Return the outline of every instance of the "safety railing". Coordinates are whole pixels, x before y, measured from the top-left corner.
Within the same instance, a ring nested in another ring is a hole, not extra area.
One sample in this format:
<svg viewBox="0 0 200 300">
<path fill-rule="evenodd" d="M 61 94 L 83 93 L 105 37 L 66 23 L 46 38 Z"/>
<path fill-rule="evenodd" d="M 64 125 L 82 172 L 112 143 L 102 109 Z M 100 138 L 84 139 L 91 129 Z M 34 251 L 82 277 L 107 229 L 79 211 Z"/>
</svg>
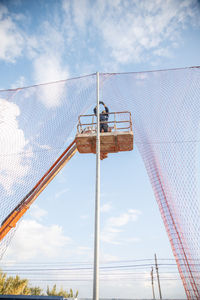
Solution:
<svg viewBox="0 0 200 300">
<path fill-rule="evenodd" d="M 132 131 L 132 122 L 131 113 L 127 111 L 123 111 L 121 112 L 112 112 L 108 113 L 109 117 L 112 120 L 104 121 L 100 121 L 100 124 L 108 124 L 108 132 L 117 131 Z M 78 133 L 95 133 L 97 124 L 95 118 L 96 120 L 96 115 L 94 114 L 89 114 L 87 115 L 80 115 L 78 119 L 77 132 Z M 82 119 L 86 120 L 84 123 Z"/>
</svg>

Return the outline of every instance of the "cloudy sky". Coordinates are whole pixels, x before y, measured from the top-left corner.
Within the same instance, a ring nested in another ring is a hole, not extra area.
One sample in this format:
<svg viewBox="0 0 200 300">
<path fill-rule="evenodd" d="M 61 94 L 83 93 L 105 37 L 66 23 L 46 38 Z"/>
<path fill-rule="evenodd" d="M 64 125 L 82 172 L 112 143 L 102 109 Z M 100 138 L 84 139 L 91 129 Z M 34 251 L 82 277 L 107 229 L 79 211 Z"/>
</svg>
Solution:
<svg viewBox="0 0 200 300">
<path fill-rule="evenodd" d="M 85 0 L 41 1 L 9 0 L 0 2 L 0 90 L 32 85 L 76 77 L 97 72 L 125 72 L 166 69 L 200 65 L 200 5 L 198 0 L 185 0 L 115 1 L 101 0 L 93 1 Z M 4 258 L 9 264 L 10 271 L 19 268 L 23 269 L 22 275 L 35 279 L 30 282 L 44 286 L 56 282 L 66 288 L 71 287 L 80 291 L 80 297 L 88 297 L 92 295 L 93 223 L 95 170 L 95 157 L 84 159 L 78 154 L 64 169 L 41 195 L 22 221 Z M 100 292 L 101 297 L 151 298 L 150 272 L 155 252 L 161 259 L 173 259 L 166 233 L 141 159 L 136 150 L 128 154 L 122 154 L 119 161 L 113 156 L 102 163 L 101 222 L 101 250 L 102 276 Z M 9 111 L 9 119 L 15 129 L 12 140 L 2 135 L 2 140 L 7 140 L 6 144 L 0 144 L 0 153 L 6 153 L 9 148 L 16 147 L 19 152 L 28 146 L 28 141 L 16 120 L 20 113 L 17 105 L 2 98 L 0 104 L 1 110 Z M 170 267 L 161 266 L 163 295 L 167 297 L 186 298 L 176 269 L 172 260 Z M 2 163 L 1 168 L 5 173 L 0 175 L 0 182 L 7 194 L 12 194 L 12 187 L 17 177 L 19 181 L 30 171 L 28 163 L 22 166 L 18 155 L 10 168 Z M 54 90 L 46 93 L 46 89 L 42 91 L 43 100 L 51 96 L 53 100 L 48 102 L 51 107 L 59 105 L 52 95 Z M 130 160 L 134 162 L 137 175 L 119 177 L 117 173 L 127 174 L 131 173 Z M 6 126 L 7 115 L 2 113 L 3 122 L 2 126 Z M 37 275 L 35 277 L 29 270 L 36 266 Z M 65 270 L 61 272 L 59 269 L 64 266 Z M 18 166 L 17 170 L 13 168 L 14 164 Z M 35 278 L 42 279 L 37 282 Z M 46 269 L 45 273 L 40 269 Z"/>
</svg>

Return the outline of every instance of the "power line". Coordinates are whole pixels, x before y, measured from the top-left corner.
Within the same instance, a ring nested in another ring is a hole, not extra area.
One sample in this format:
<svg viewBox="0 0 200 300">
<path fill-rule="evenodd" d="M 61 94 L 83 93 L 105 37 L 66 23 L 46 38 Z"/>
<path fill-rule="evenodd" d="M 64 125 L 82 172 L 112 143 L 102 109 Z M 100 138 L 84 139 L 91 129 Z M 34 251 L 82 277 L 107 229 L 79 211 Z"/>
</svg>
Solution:
<svg viewBox="0 0 200 300">
<path fill-rule="evenodd" d="M 7 271 L 25 271 L 23 270 L 30 271 L 42 271 L 46 270 L 47 271 L 58 271 L 75 270 L 88 270 L 92 269 L 92 265 L 91 267 L 81 267 L 57 268 L 38 268 L 16 269 L 7 269 Z M 150 267 L 153 265 L 151 264 L 130 264 L 132 265 L 127 265 L 109 266 L 101 266 L 100 269 L 114 269 L 129 268 L 145 267 Z M 164 264 L 160 263 L 159 266 L 175 266 L 177 265 L 172 263 L 170 264 Z"/>
<path fill-rule="evenodd" d="M 29 279 L 30 281 L 37 282 L 64 282 L 64 281 L 66 282 L 73 281 L 77 282 L 82 281 L 92 282 L 93 279 L 92 278 L 90 279 L 81 279 L 75 278 L 77 279 Z M 117 280 L 124 280 L 128 281 L 126 280 L 139 281 L 144 281 L 144 280 L 144 278 L 120 278 Z M 167 279 L 162 279 L 162 281 L 181 281 L 181 279 L 175 278 L 171 278 Z M 100 277 L 100 281 L 113 281 L 112 277 L 111 279 L 106 278 L 102 279 Z M 147 281 L 151 282 L 151 279 L 146 279 L 145 281 Z"/>
<path fill-rule="evenodd" d="M 93 263 L 94 262 L 88 261 L 73 261 L 75 262 L 70 261 L 66 261 L 50 262 L 35 262 L 25 263 L 21 262 L 5 261 L 1 261 L 1 264 L 4 265 L 10 264 L 21 265 L 53 265 L 66 264 L 75 265 L 79 264 L 88 265 L 92 265 Z M 106 261 L 101 261 L 101 264 L 110 264 L 125 263 L 142 262 L 146 261 L 150 261 L 153 263 L 154 263 L 154 259 L 148 258 L 144 258 L 146 259 L 125 260 Z M 173 258 L 159 258 L 158 261 L 172 261 L 176 262 L 177 261 Z M 191 261 L 200 261 L 200 259 L 194 259 Z M 180 261 L 184 261 L 184 259 L 180 259 Z"/>
</svg>

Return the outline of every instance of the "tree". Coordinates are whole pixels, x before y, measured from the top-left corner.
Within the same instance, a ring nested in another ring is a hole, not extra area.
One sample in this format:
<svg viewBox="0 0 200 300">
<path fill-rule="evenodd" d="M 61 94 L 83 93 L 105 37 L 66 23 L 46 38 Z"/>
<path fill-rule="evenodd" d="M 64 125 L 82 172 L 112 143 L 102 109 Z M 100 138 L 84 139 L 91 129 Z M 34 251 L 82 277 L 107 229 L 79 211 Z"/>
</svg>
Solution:
<svg viewBox="0 0 200 300">
<path fill-rule="evenodd" d="M 36 286 L 37 287 L 30 287 L 30 294 L 33 295 L 42 295 L 42 291 L 43 291 L 40 287 Z"/>
<path fill-rule="evenodd" d="M 0 294 L 4 294 L 3 293 L 5 289 L 6 278 L 6 274 L 1 271 L 0 272 Z"/>
<path fill-rule="evenodd" d="M 56 283 L 51 290 L 48 285 L 47 290 L 47 292 L 46 292 L 48 296 L 63 296 L 65 298 L 77 298 L 78 294 L 78 290 L 75 295 L 72 290 L 71 288 L 70 291 L 71 292 L 68 292 L 61 287 L 59 292 L 58 290 L 57 292 L 57 290 Z"/>
<path fill-rule="evenodd" d="M 26 279 L 20 279 L 20 278 L 17 274 L 15 278 L 11 276 L 7 278 L 7 274 L 0 271 L 0 294 L 5 294 L 12 295 L 10 294 L 16 295 L 20 295 L 18 294 L 25 295 L 30 295 L 30 289 L 28 286 L 28 280 Z"/>
<path fill-rule="evenodd" d="M 7 295 L 42 295 L 42 290 L 41 288 L 37 286 L 33 287 L 29 286 L 29 284 L 28 279 L 22 279 L 17 275 L 14 277 L 11 276 L 7 277 L 7 274 L 3 272 L 0 269 L 0 294 Z M 77 298 L 78 294 L 78 291 L 74 294 L 71 288 L 69 292 L 65 290 L 61 287 L 59 291 L 57 291 L 56 284 L 55 284 L 51 290 L 48 285 L 47 290 L 46 292 L 48 296 L 61 296 L 65 298 Z"/>
<path fill-rule="evenodd" d="M 78 289 L 75 294 L 73 292 L 71 288 L 70 291 L 69 297 L 72 298 L 77 298 L 78 296 Z"/>
</svg>

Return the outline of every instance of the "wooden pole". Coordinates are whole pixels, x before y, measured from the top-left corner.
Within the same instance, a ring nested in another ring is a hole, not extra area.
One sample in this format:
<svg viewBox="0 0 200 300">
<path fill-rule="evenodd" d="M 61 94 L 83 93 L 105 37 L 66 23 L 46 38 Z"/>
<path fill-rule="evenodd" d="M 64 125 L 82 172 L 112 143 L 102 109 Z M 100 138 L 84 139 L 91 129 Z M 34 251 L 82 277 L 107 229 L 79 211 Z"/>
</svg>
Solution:
<svg viewBox="0 0 200 300">
<path fill-rule="evenodd" d="M 152 287 L 153 299 L 155 299 L 155 295 L 154 286 L 154 281 L 153 272 L 153 268 L 152 266 L 151 275 L 151 279 Z"/>
<path fill-rule="evenodd" d="M 155 256 L 155 266 L 157 274 L 158 285 L 159 291 L 160 299 L 162 299 L 161 289 L 159 275 L 158 267 L 156 253 Z"/>
</svg>

